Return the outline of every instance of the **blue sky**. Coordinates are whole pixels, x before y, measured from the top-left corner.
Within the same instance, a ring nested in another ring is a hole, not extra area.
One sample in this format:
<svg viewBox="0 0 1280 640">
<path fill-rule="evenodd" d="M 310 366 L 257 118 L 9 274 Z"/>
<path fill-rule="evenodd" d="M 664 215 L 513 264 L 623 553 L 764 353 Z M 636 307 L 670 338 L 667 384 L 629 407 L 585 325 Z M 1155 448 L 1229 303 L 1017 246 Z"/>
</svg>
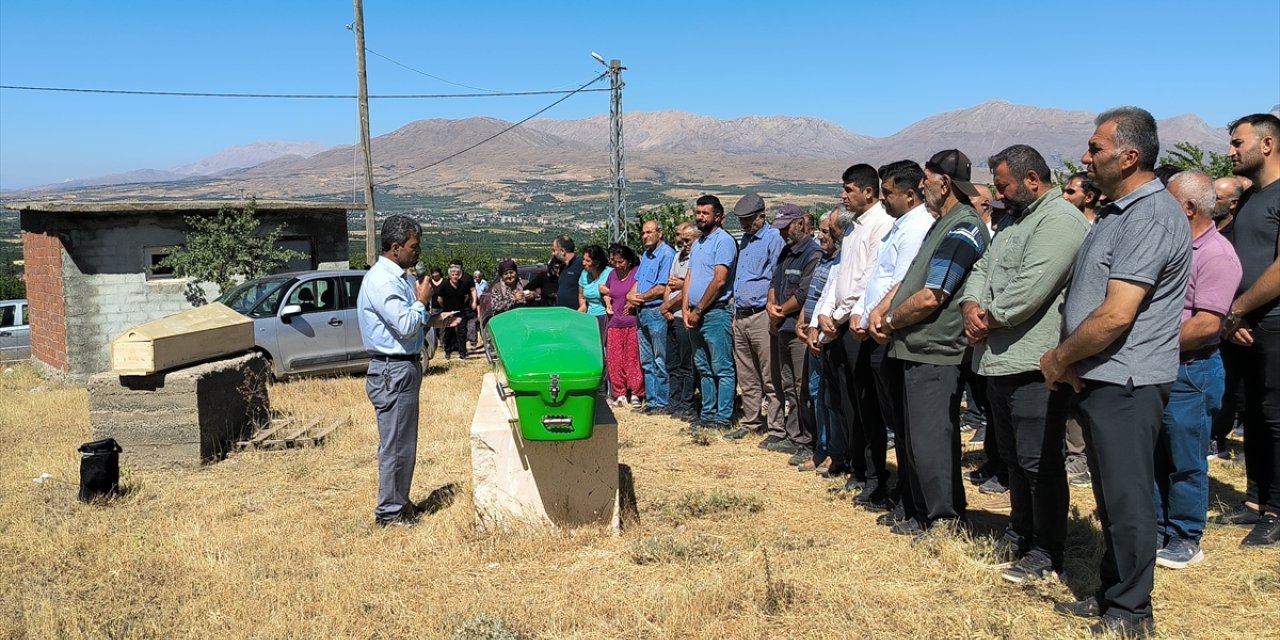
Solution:
<svg viewBox="0 0 1280 640">
<path fill-rule="evenodd" d="M 1069 3 L 845 2 L 744 3 L 740 2 L 391 2 L 365 1 L 366 47 L 412 67 L 459 83 L 497 90 L 532 90 L 576 87 L 601 71 L 590 50 L 625 63 L 624 111 L 682 110 L 722 118 L 752 115 L 805 115 L 828 119 L 862 135 L 887 136 L 923 117 L 995 99 L 1046 107 L 1095 111 L 1121 104 L 1143 105 L 1160 118 L 1193 112 L 1215 125 L 1280 103 L 1280 2 L 1247 0 L 1235 3 L 1082 1 Z M 0 6 L 0 84 L 164 91 L 355 94 L 353 3 L 344 0 L 179 2 L 130 2 L 5 0 Z M 355 101 L 264 100 L 86 95 L 0 90 L 0 187 L 12 188 L 142 168 L 166 169 L 206 157 L 227 146 L 265 140 L 351 144 L 358 139 Z M 542 96 L 459 100 L 377 100 L 371 106 L 372 131 L 379 136 L 416 119 L 487 115 L 515 121 L 556 99 Z M 369 56 L 370 94 L 469 92 Z M 574 95 L 543 117 L 568 119 L 608 113 L 607 92 Z"/>
</svg>

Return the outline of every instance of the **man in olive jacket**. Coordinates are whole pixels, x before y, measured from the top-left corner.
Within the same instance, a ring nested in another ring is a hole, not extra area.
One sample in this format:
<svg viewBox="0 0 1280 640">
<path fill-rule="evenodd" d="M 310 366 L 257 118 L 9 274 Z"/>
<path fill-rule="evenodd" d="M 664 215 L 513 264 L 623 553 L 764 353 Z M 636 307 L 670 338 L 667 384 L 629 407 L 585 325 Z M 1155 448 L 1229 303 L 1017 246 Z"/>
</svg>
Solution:
<svg viewBox="0 0 1280 640">
<path fill-rule="evenodd" d="M 1014 145 L 989 158 L 996 189 L 1007 212 L 990 247 L 976 265 L 959 297 L 968 340 L 974 345 L 973 370 L 986 377 L 992 410 L 992 425 L 1001 457 L 1008 462 L 1011 512 L 1009 526 L 997 546 L 1009 561 L 1016 561 L 1002 576 L 1012 582 L 1040 579 L 1062 570 L 1069 499 L 1063 445 L 1069 389 L 1048 390 L 1039 366 L 1040 355 L 1057 345 L 1062 320 L 1061 308 L 1075 256 L 1090 227 L 1080 210 L 1062 197 L 1062 189 L 1052 186 L 1049 168 L 1041 154 L 1027 145 Z"/>
</svg>

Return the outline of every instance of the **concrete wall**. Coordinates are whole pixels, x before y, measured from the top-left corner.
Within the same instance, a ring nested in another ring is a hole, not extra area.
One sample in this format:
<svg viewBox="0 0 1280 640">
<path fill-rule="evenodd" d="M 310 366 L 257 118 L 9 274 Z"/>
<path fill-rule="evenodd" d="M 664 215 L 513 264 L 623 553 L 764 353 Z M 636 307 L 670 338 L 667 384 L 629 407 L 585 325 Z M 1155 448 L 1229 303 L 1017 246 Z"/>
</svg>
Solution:
<svg viewBox="0 0 1280 640">
<path fill-rule="evenodd" d="M 32 303 L 33 317 L 63 315 L 65 331 L 57 337 L 55 321 L 32 329 L 33 340 L 61 340 L 65 345 L 61 358 L 47 360 L 33 352 L 33 358 L 78 378 L 111 369 L 110 344 L 114 338 L 134 326 L 193 307 L 192 289 L 185 280 L 172 279 L 146 280 L 146 247 L 184 245 L 187 231 L 183 215 L 171 213 L 149 214 L 106 214 L 22 212 L 24 236 L 60 238 L 60 263 L 48 269 L 61 268 L 61 297 L 65 302 L 65 310 L 48 309 L 49 305 Z M 263 212 L 259 216 L 268 228 L 283 224 L 285 236 L 312 237 L 312 263 L 321 268 L 347 268 L 347 230 L 344 216 L 325 213 L 290 212 L 282 215 Z M 221 293 L 215 285 L 203 285 L 204 300 L 212 300 Z M 34 260 L 27 254 L 27 270 L 43 269 L 47 260 Z"/>
<path fill-rule="evenodd" d="M 114 437 L 124 450 L 122 461 L 135 466 L 156 467 L 194 467 L 223 458 L 233 442 L 251 435 L 252 425 L 265 423 L 271 413 L 266 386 L 268 368 L 267 361 L 256 353 L 146 376 L 121 377 L 108 372 L 91 376 L 88 385 L 90 422 L 94 439 Z"/>
</svg>

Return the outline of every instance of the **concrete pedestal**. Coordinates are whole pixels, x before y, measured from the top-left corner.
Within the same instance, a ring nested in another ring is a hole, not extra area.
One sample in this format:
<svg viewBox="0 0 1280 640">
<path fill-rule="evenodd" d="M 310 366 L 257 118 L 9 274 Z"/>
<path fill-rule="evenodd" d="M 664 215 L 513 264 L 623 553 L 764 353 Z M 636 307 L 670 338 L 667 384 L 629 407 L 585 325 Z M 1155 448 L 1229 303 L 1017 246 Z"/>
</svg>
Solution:
<svg viewBox="0 0 1280 640">
<path fill-rule="evenodd" d="M 572 441 L 530 441 L 524 439 L 516 421 L 496 390 L 495 377 L 490 373 L 484 376 L 471 429 L 474 503 L 478 525 L 484 530 L 505 529 L 520 526 L 559 528 L 586 525 L 609 525 L 615 532 L 619 530 L 619 476 L 617 423 L 603 398 L 598 402 L 593 435 L 588 439 Z"/>
<path fill-rule="evenodd" d="M 248 435 L 255 423 L 264 423 L 270 415 L 266 385 L 269 364 L 261 355 L 249 354 L 145 376 L 119 376 L 112 372 L 91 376 L 88 386 L 90 420 L 94 439 L 114 437 L 123 448 L 122 463 L 140 467 L 198 467 L 202 462 L 221 459 L 232 443 Z"/>
</svg>

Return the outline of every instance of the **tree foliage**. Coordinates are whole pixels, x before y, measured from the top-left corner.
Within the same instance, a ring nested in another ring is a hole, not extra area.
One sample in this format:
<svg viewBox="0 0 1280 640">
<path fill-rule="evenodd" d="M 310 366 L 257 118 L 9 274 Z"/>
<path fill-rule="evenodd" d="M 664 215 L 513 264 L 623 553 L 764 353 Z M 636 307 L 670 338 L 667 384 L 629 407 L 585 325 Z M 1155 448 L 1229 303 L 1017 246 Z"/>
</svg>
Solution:
<svg viewBox="0 0 1280 640">
<path fill-rule="evenodd" d="M 189 279 L 194 283 L 212 283 L 225 291 L 239 279 L 252 279 L 265 276 L 293 260 L 308 258 L 306 254 L 278 247 L 282 226 L 263 230 L 256 216 L 256 202 L 252 201 L 242 209 L 223 207 L 214 216 L 196 215 L 184 217 L 189 229 L 186 244 L 162 260 L 158 266 L 172 269 L 175 276 Z"/>
<path fill-rule="evenodd" d="M 644 222 L 651 220 L 657 221 L 666 241 L 671 242 L 680 223 L 693 220 L 693 214 L 684 202 L 669 202 L 657 206 L 638 209 L 623 220 L 622 243 L 639 251 L 642 247 L 641 231 Z M 607 228 L 598 230 L 591 235 L 587 243 L 608 246 Z"/>
<path fill-rule="evenodd" d="M 1207 152 L 1207 163 L 1206 159 L 1206 152 L 1194 144 L 1187 142 L 1180 142 L 1175 144 L 1174 149 L 1167 151 L 1165 156 L 1161 160 L 1161 164 L 1170 164 L 1182 170 L 1197 170 L 1202 171 L 1215 179 L 1233 175 L 1232 163 L 1226 155 L 1211 151 Z"/>
</svg>

